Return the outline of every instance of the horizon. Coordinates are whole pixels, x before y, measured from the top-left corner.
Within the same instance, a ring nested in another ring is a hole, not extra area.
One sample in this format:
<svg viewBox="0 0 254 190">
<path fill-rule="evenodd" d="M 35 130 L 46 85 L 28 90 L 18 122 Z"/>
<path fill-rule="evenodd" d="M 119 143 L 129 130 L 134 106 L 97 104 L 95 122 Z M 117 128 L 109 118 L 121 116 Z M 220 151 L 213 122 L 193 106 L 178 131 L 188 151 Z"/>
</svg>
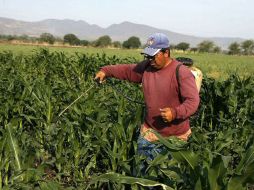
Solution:
<svg viewBox="0 0 254 190">
<path fill-rule="evenodd" d="M 254 15 L 252 9 L 254 2 L 250 0 L 223 0 L 219 1 L 205 0 L 198 0 L 194 2 L 190 2 L 187 0 L 167 2 L 166 0 L 161 0 L 160 2 L 156 2 L 149 0 L 128 0 L 124 2 L 113 0 L 102 1 L 98 0 L 94 0 L 92 4 L 89 0 L 76 0 L 72 2 L 65 0 L 55 0 L 52 2 L 48 0 L 41 1 L 31 0 L 24 0 L 21 2 L 17 0 L 1 0 L 0 5 L 0 17 L 8 18 L 28 22 L 36 22 L 48 19 L 55 19 L 60 20 L 67 19 L 77 21 L 84 21 L 92 25 L 97 25 L 102 28 L 106 28 L 114 24 L 119 24 L 123 22 L 129 22 L 137 24 L 145 25 L 182 34 L 207 38 L 218 37 L 225 38 L 233 38 L 254 39 L 254 25 L 249 24 L 254 22 Z"/>
</svg>

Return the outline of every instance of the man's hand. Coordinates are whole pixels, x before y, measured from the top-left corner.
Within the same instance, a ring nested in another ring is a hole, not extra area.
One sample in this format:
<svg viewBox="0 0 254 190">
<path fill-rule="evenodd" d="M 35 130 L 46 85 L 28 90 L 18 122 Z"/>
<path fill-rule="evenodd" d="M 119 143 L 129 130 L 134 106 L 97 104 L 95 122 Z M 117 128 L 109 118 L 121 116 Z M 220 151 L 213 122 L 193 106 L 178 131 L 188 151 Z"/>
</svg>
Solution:
<svg viewBox="0 0 254 190">
<path fill-rule="evenodd" d="M 162 114 L 160 114 L 164 122 L 168 122 L 168 123 L 172 121 L 173 120 L 173 116 L 172 112 L 170 108 L 162 108 L 164 109 L 160 109 L 161 113 Z"/>
<path fill-rule="evenodd" d="M 106 74 L 102 71 L 98 71 L 100 72 L 96 73 L 96 75 L 94 79 L 94 80 L 98 80 L 100 84 L 101 83 L 105 81 Z"/>
</svg>

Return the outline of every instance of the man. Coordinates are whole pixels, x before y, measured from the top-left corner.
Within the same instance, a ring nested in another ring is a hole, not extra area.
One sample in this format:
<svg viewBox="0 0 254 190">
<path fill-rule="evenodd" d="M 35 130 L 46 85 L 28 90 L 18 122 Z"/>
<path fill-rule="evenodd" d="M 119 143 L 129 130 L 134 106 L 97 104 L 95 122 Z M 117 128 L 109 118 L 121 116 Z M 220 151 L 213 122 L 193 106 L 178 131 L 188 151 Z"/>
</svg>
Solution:
<svg viewBox="0 0 254 190">
<path fill-rule="evenodd" d="M 187 140 L 191 132 L 189 121 L 189 117 L 197 110 L 199 103 L 199 94 L 196 86 L 194 77 L 188 68 L 184 66 L 180 66 L 179 70 L 181 94 L 181 99 L 179 96 L 179 91 L 176 76 L 176 68 L 179 62 L 170 57 L 169 41 L 166 35 L 161 33 L 155 33 L 148 38 L 147 45 L 143 52 L 146 59 L 138 64 L 121 64 L 102 67 L 100 71 L 96 74 L 95 79 L 99 79 L 101 83 L 106 77 L 112 77 L 137 83 L 142 83 L 143 90 L 146 107 L 146 112 L 145 121 L 141 127 L 140 132 L 140 136 L 138 140 L 138 153 L 147 156 L 147 160 L 152 160 L 162 150 L 155 147 L 157 146 L 153 142 L 158 140 L 157 136 L 153 133 L 151 129 L 155 130 L 164 137 L 175 136 L 183 140 Z"/>
</svg>

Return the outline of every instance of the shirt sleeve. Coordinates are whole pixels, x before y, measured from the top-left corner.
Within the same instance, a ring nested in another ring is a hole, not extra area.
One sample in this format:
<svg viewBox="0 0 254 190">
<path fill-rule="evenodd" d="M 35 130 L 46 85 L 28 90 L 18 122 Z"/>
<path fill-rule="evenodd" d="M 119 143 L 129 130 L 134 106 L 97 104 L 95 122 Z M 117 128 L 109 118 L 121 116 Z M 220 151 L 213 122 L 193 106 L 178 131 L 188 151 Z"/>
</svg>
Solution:
<svg viewBox="0 0 254 190">
<path fill-rule="evenodd" d="M 147 64 L 148 63 L 144 61 L 137 64 L 122 64 L 105 66 L 101 68 L 101 72 L 102 70 L 106 75 L 106 77 L 113 77 L 122 80 L 127 80 L 131 82 L 137 83 L 141 83 L 142 81 L 143 74 Z"/>
<path fill-rule="evenodd" d="M 200 101 L 199 94 L 195 81 L 195 79 L 193 75 L 189 69 L 184 66 L 181 66 L 179 69 L 179 73 L 180 77 L 179 78 L 181 94 L 183 102 L 178 106 L 174 108 L 175 114 L 175 118 L 178 119 L 185 119 L 189 117 L 196 112 L 197 109 Z"/>
</svg>

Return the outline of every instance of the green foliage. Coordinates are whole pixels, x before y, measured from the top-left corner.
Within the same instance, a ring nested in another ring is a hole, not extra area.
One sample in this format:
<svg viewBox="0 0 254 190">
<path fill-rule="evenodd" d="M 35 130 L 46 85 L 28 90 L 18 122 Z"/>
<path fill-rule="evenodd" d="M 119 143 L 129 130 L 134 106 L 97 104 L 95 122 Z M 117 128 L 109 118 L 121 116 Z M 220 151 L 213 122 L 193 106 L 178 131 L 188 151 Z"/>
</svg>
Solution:
<svg viewBox="0 0 254 190">
<path fill-rule="evenodd" d="M 112 42 L 113 47 L 117 48 L 121 48 L 121 46 L 122 46 L 120 41 L 116 41 Z"/>
<path fill-rule="evenodd" d="M 72 34 L 67 34 L 65 35 L 64 36 L 64 43 L 69 43 L 71 45 L 80 45 L 80 40 L 76 35 Z"/>
<path fill-rule="evenodd" d="M 219 46 L 215 46 L 212 51 L 214 52 L 212 53 L 220 53 L 221 52 L 221 48 Z"/>
<path fill-rule="evenodd" d="M 197 47 L 198 47 L 199 52 L 212 52 L 213 49 L 215 45 L 214 46 L 214 42 L 206 40 L 204 41 L 200 43 L 199 43 Z"/>
<path fill-rule="evenodd" d="M 192 135 L 188 142 L 183 142 L 175 138 L 166 139 L 159 137 L 161 143 L 168 149 L 150 162 L 145 176 L 141 178 L 139 168 L 140 162 L 144 159 L 136 154 L 137 148 L 138 129 L 143 121 L 143 106 L 129 102 L 109 85 L 96 86 L 93 80 L 95 72 L 104 65 L 120 63 L 132 63 L 138 61 L 131 57 L 106 56 L 105 54 L 87 54 L 81 53 L 69 54 L 42 49 L 28 55 L 16 55 L 10 52 L 0 52 L 0 107 L 0 188 L 11 189 L 124 189 L 133 189 L 144 188 L 148 185 L 171 189 L 181 189 L 190 190 L 195 189 L 208 190 L 221 189 L 225 190 L 246 189 L 248 184 L 253 184 L 254 150 L 254 134 L 253 130 L 254 106 L 254 83 L 253 77 L 241 77 L 232 74 L 224 82 L 205 77 L 201 91 L 201 102 L 199 110 L 191 119 Z M 136 100 L 142 101 L 143 97 L 140 86 L 116 80 L 107 81 L 124 93 Z M 75 99 L 83 95 L 78 101 L 72 104 Z M 67 111 L 62 111 L 71 104 Z"/>
<path fill-rule="evenodd" d="M 162 190 L 174 190 L 174 189 L 164 184 L 159 183 L 155 181 L 150 180 L 141 178 L 138 178 L 126 176 L 120 174 L 114 173 L 105 173 L 107 174 L 103 174 L 97 177 L 93 178 L 92 183 L 96 183 L 99 181 L 105 182 L 112 181 L 119 184 L 132 184 L 130 185 L 138 184 L 144 187 L 151 187 L 160 186 L 164 189 Z M 122 188 L 120 187 L 116 188 L 118 189 Z"/>
<path fill-rule="evenodd" d="M 231 44 L 230 45 L 228 49 L 229 49 L 229 52 L 227 52 L 231 55 L 239 55 L 241 53 L 240 44 L 236 42 L 235 42 Z"/>
<path fill-rule="evenodd" d="M 50 44 L 54 44 L 55 40 L 54 36 L 52 34 L 48 33 L 42 33 L 40 36 L 40 41 L 49 43 Z"/>
<path fill-rule="evenodd" d="M 6 41 L 18 40 L 24 42 L 31 42 L 38 41 L 38 38 L 34 37 L 31 37 L 27 35 L 23 35 L 19 36 L 15 35 L 2 35 L 4 34 L 0 35 L 1 42 L 2 41 L 8 40 Z"/>
<path fill-rule="evenodd" d="M 112 39 L 107 35 L 105 35 L 100 37 L 96 40 L 95 45 L 95 47 L 107 47 L 111 45 Z"/>
<path fill-rule="evenodd" d="M 186 51 L 188 48 L 189 50 L 190 44 L 188 43 L 182 42 L 178 44 L 173 48 L 180 50 Z"/>
<path fill-rule="evenodd" d="M 141 45 L 140 39 L 137 37 L 133 36 L 131 37 L 127 40 L 123 42 L 123 47 L 129 49 L 135 48 L 139 48 Z"/>
<path fill-rule="evenodd" d="M 80 45 L 85 46 L 87 46 L 91 43 L 87 40 L 80 40 Z"/>
<path fill-rule="evenodd" d="M 241 45 L 241 46 L 243 50 L 243 54 L 248 55 L 253 55 L 254 53 L 254 41 L 252 40 L 246 40 L 242 42 Z"/>
</svg>

